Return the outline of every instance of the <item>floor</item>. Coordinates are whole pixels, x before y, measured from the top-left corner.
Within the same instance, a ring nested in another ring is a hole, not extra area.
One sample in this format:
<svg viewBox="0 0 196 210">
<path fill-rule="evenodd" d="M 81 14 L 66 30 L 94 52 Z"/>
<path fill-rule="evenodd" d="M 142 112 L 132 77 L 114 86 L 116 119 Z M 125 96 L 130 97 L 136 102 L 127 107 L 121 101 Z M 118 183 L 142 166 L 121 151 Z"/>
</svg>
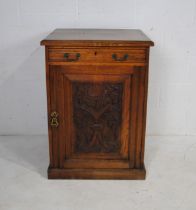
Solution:
<svg viewBox="0 0 196 210">
<path fill-rule="evenodd" d="M 169 137 L 151 136 L 147 137 L 146 146 L 146 158 L 147 177 L 145 181 L 128 181 L 74 180 L 48 180 L 46 172 L 48 164 L 48 147 L 47 136 L 0 136 L 0 210 L 130 210 L 196 210 L 196 136 L 181 136 Z"/>
</svg>

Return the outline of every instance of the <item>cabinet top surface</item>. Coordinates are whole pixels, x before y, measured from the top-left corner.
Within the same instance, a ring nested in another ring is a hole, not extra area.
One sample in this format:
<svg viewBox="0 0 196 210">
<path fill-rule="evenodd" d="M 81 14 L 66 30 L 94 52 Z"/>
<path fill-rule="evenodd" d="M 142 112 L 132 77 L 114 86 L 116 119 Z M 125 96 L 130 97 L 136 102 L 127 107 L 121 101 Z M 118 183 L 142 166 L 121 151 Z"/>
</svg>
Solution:
<svg viewBox="0 0 196 210">
<path fill-rule="evenodd" d="M 153 46 L 154 44 L 141 30 L 135 29 L 56 29 L 51 33 L 44 39 L 41 41 L 41 45 L 55 46 L 62 45 L 73 45 L 73 46 L 78 44 L 80 45 L 107 46 L 130 46 L 134 45 L 147 46 Z"/>
</svg>

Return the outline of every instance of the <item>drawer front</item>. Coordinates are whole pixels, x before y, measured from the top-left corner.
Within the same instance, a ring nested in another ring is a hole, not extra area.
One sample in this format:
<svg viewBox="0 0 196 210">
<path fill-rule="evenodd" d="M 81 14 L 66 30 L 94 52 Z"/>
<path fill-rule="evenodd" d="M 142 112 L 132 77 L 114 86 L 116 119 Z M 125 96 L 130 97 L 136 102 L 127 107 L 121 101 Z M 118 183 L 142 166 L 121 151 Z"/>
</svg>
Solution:
<svg viewBox="0 0 196 210">
<path fill-rule="evenodd" d="M 49 51 L 48 55 L 49 61 L 60 62 L 80 62 L 78 63 L 85 62 L 90 62 L 96 63 L 94 62 L 109 63 L 123 63 L 146 62 L 146 50 L 144 49 L 128 49 L 130 50 L 108 49 L 49 49 Z"/>
</svg>

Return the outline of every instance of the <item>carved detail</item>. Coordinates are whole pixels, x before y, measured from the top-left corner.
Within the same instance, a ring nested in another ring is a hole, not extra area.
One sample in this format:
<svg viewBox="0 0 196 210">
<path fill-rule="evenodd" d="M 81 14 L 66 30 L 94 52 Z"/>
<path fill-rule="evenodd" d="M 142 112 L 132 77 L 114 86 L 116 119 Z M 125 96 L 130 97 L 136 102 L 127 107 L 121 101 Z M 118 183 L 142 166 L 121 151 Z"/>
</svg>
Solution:
<svg viewBox="0 0 196 210">
<path fill-rule="evenodd" d="M 107 153 L 114 152 L 119 152 L 120 148 L 120 132 L 122 117 L 122 105 L 123 83 L 103 83 L 77 82 L 73 82 L 73 114 L 75 133 L 74 152 L 83 152 L 87 153 L 94 152 L 100 152 Z"/>
</svg>

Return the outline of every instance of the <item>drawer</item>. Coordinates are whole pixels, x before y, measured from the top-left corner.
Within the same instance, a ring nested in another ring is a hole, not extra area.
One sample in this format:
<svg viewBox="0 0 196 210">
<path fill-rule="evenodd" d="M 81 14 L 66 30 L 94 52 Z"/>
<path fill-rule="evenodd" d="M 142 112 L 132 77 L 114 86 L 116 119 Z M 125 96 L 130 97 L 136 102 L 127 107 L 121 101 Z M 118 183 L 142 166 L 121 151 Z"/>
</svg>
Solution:
<svg viewBox="0 0 196 210">
<path fill-rule="evenodd" d="M 83 62 L 87 62 L 87 63 L 91 62 L 96 63 L 94 62 L 109 63 L 125 63 L 142 62 L 146 62 L 146 50 L 144 49 L 130 49 L 126 50 L 122 49 L 123 50 L 117 49 L 59 49 L 51 48 L 53 49 L 49 49 L 49 51 L 48 55 L 49 61 L 60 62 L 79 62 L 79 63 Z"/>
</svg>

